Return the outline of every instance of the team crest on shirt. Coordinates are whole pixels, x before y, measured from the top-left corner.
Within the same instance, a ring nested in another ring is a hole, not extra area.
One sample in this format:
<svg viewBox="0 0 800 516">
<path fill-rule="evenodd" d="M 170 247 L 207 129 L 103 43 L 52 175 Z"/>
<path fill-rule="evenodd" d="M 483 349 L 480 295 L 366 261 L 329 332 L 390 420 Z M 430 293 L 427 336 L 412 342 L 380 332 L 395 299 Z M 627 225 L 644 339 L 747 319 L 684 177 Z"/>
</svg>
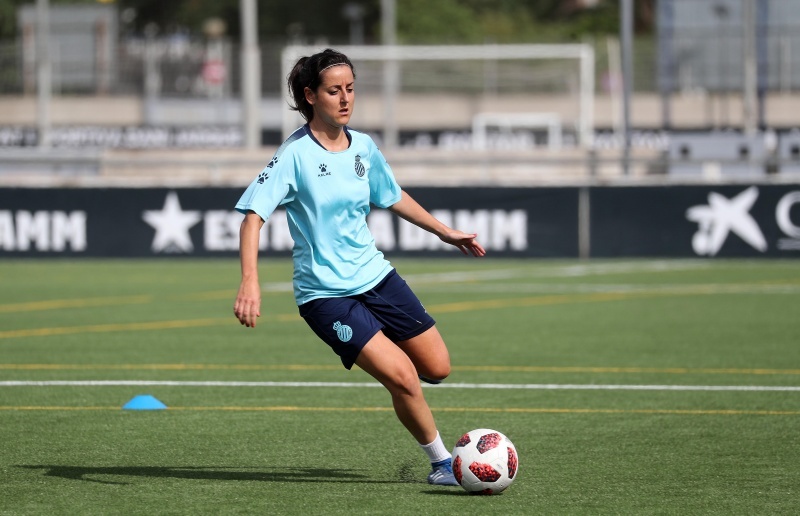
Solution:
<svg viewBox="0 0 800 516">
<path fill-rule="evenodd" d="M 319 168 L 320 172 L 317 177 L 330 176 L 331 172 L 327 170 L 327 165 L 323 163 L 319 165 Z"/>
<path fill-rule="evenodd" d="M 356 155 L 355 158 L 355 166 L 354 164 L 355 171 L 358 177 L 363 177 L 366 171 L 364 166 L 362 162 L 361 164 L 361 159 L 360 155 Z"/>
</svg>

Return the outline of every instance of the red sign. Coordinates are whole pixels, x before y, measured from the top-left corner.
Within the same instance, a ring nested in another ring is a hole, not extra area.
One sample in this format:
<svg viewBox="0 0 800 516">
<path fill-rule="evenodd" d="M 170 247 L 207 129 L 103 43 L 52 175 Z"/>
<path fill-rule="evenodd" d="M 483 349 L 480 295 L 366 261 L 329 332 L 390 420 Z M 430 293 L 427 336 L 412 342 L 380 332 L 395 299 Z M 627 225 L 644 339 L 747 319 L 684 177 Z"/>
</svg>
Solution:
<svg viewBox="0 0 800 516">
<path fill-rule="evenodd" d="M 202 76 L 206 83 L 216 85 L 220 84 L 226 79 L 226 67 L 224 62 L 220 60 L 208 60 L 203 64 Z"/>
</svg>

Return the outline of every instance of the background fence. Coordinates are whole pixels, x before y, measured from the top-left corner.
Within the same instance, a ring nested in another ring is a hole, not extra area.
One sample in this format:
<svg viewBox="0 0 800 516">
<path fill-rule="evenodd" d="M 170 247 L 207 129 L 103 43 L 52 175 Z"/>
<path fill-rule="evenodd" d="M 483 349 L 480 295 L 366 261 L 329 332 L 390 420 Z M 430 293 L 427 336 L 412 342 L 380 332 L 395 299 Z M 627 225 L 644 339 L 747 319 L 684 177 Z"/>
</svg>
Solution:
<svg viewBox="0 0 800 516">
<path fill-rule="evenodd" d="M 800 178 L 800 51 L 795 51 L 800 25 L 800 0 L 659 0 L 655 33 L 635 37 L 631 107 L 631 154 L 622 154 L 620 45 L 615 35 L 586 37 L 581 42 L 592 49 L 593 133 L 585 145 L 578 137 L 581 74 L 573 59 L 524 60 L 480 59 L 398 63 L 395 109 L 386 112 L 386 61 L 357 61 L 359 104 L 352 126 L 371 134 L 383 146 L 388 124 L 398 128 L 397 146 L 382 147 L 403 185 L 497 186 L 626 184 L 727 183 L 793 183 Z M 80 5 L 79 17 L 53 4 L 52 60 L 55 90 L 48 150 L 39 149 L 36 96 L 36 21 L 30 5 L 20 10 L 18 39 L 0 43 L 0 185 L 129 186 L 244 185 L 266 163 L 286 132 L 281 122 L 287 111 L 280 56 L 289 43 L 310 43 L 293 36 L 261 41 L 261 86 L 259 112 L 262 148 L 243 152 L 240 46 L 221 31 L 192 34 L 180 31 L 160 32 L 151 27 L 136 33 L 113 5 Z M 760 126 L 754 134 L 744 130 L 746 48 L 751 39 L 756 52 Z M 341 47 L 344 41 L 317 40 L 313 45 Z"/>
</svg>

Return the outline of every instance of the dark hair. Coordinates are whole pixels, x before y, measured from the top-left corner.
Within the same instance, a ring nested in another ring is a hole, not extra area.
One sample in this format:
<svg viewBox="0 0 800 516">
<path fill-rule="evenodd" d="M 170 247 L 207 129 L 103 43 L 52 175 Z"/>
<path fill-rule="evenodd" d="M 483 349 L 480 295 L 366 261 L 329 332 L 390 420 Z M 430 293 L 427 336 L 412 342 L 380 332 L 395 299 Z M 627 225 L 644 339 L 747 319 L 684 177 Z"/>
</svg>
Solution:
<svg viewBox="0 0 800 516">
<path fill-rule="evenodd" d="M 314 115 L 312 106 L 305 100 L 305 90 L 306 86 L 314 92 L 320 86 L 320 73 L 333 65 L 348 65 L 355 76 L 355 71 L 351 62 L 347 56 L 332 49 L 326 49 L 309 57 L 303 57 L 299 59 L 289 74 L 287 80 L 290 94 L 294 101 L 294 105 L 290 105 L 291 109 L 299 112 L 306 121 L 311 121 Z"/>
</svg>

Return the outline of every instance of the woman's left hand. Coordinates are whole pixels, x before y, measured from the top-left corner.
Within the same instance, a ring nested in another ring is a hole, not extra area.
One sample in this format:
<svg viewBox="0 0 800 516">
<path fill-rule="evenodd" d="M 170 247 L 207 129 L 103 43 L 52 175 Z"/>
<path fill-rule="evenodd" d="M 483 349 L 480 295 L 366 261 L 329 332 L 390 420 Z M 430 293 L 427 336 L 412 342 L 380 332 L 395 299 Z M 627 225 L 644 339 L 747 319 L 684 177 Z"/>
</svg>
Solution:
<svg viewBox="0 0 800 516">
<path fill-rule="evenodd" d="M 477 234 L 471 234 L 456 230 L 450 230 L 440 237 L 441 240 L 460 249 L 462 253 L 469 256 L 470 254 L 475 257 L 483 257 L 486 253 L 485 249 L 476 241 Z"/>
</svg>

